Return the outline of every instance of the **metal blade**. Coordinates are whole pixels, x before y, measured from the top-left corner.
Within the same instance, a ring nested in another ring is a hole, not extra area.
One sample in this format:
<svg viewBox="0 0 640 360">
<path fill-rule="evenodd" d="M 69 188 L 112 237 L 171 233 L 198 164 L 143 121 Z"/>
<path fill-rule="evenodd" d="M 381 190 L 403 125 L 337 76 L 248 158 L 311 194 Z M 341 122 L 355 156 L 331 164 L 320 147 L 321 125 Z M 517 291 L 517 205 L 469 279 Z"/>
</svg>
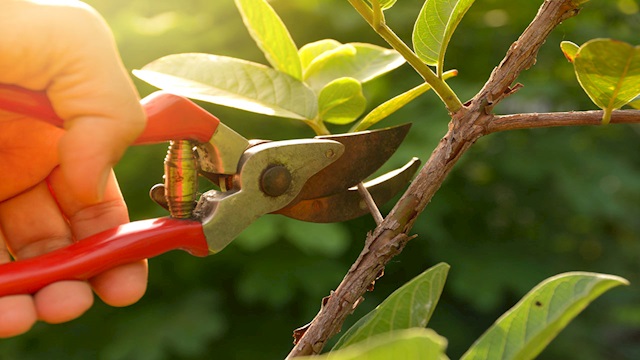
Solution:
<svg viewBox="0 0 640 360">
<path fill-rule="evenodd" d="M 333 140 L 342 143 L 345 147 L 344 154 L 337 160 L 316 174 L 307 181 L 300 194 L 292 203 L 301 200 L 313 199 L 343 192 L 347 189 L 356 185 L 368 177 L 381 167 L 396 151 L 409 131 L 411 123 L 394 127 L 376 130 L 345 134 L 322 136 L 315 137 L 321 139 Z"/>
<path fill-rule="evenodd" d="M 304 221 L 322 223 L 346 221 L 370 213 L 357 189 L 353 187 L 340 193 L 320 198 L 304 200 L 284 208 L 274 213 L 281 214 L 296 219 Z M 385 174 L 364 184 L 379 207 L 394 197 L 410 182 L 420 165 L 420 159 L 414 158 L 403 167 Z"/>
</svg>

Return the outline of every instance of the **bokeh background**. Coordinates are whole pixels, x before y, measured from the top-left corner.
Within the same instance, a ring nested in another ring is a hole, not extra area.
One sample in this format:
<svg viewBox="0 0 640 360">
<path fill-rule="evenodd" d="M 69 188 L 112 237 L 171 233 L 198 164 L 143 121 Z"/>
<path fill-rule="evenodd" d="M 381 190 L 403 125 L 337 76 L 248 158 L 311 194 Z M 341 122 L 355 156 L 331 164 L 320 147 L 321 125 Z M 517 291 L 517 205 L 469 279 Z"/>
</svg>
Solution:
<svg viewBox="0 0 640 360">
<path fill-rule="evenodd" d="M 483 137 L 462 159 L 413 228 L 418 237 L 387 268 L 385 274 L 344 328 L 381 302 L 393 290 L 432 265 L 444 261 L 452 266 L 444 293 L 430 326 L 449 339 L 448 356 L 457 359 L 490 324 L 537 283 L 552 275 L 573 270 L 598 271 L 627 277 L 632 286 L 614 289 L 595 302 L 546 349 L 539 359 L 640 359 L 640 128 L 637 124 L 616 126 L 522 130 Z M 27 335 L 0 341 L 0 359 L 102 359 L 106 360 L 223 359 L 281 359 L 289 352 L 292 330 L 311 320 L 325 295 L 339 283 L 360 250 L 367 231 L 375 226 L 369 216 L 341 224 L 321 225 L 302 223 L 276 216 L 263 217 L 220 254 L 200 259 L 176 251 L 150 260 L 151 277 L 147 294 L 138 304 L 118 310 L 99 303 L 80 319 L 64 325 L 39 324 Z M 232 0 L 88 0 L 112 26 L 126 66 L 132 70 L 164 55 L 185 52 L 206 52 L 266 62 L 245 29 Z M 560 51 L 559 41 L 570 40 L 580 44 L 595 37 L 611 37 L 638 45 L 640 29 L 638 0 L 610 0 L 587 2 L 582 13 L 558 27 L 541 50 L 537 65 L 518 79 L 526 86 L 495 109 L 500 113 L 584 110 L 595 108 L 576 82 L 573 70 Z M 449 82 L 464 102 L 476 92 L 535 13 L 541 1 L 477 0 L 454 35 L 446 60 L 447 68 L 457 68 L 461 74 Z M 326 37 L 345 42 L 359 41 L 385 45 L 344 0 L 275 0 L 271 2 L 289 28 L 298 46 Z M 116 169 L 133 220 L 162 216 L 166 213 L 147 198 L 148 189 L 161 180 L 165 144 L 130 149 Z M 427 94 L 386 120 L 381 126 L 413 122 L 413 131 L 385 170 L 400 166 L 414 155 L 426 160 L 447 127 L 447 114 L 432 92 Z M 273 139 L 311 137 L 313 132 L 303 124 L 207 105 L 209 110 L 246 137 Z M 369 108 L 418 84 L 421 80 L 407 65 L 365 86 Z M 410 42 L 413 23 L 422 4 L 422 0 L 400 0 L 386 16 L 389 23 L 403 39 Z M 137 81 L 142 96 L 154 89 Z"/>
</svg>

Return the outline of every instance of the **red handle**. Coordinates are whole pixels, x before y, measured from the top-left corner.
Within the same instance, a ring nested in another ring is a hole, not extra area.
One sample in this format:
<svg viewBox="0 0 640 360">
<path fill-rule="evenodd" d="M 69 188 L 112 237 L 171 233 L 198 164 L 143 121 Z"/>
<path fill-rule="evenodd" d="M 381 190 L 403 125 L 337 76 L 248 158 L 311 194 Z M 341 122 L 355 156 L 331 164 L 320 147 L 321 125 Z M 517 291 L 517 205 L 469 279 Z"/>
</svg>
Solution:
<svg viewBox="0 0 640 360">
<path fill-rule="evenodd" d="M 171 140 L 190 140 L 202 143 L 209 142 L 219 124 L 220 120 L 193 102 L 183 97 L 163 92 L 155 92 L 141 101 L 147 117 L 147 124 L 145 130 L 134 143 L 138 145 L 156 143 Z M 55 112 L 45 92 L 41 91 L 34 91 L 12 85 L 0 84 L 0 108 L 46 121 L 55 126 L 62 127 L 64 122 Z"/>
<path fill-rule="evenodd" d="M 174 249 L 182 249 L 196 256 L 206 256 L 209 252 L 205 236 L 200 222 L 189 220 L 179 220 L 168 218 L 160 218 L 129 223 L 100 233 L 61 249 L 36 257 L 0 265 L 0 296 L 33 293 L 45 286 L 54 282 L 64 280 L 85 280 L 113 267 L 156 256 Z"/>
</svg>

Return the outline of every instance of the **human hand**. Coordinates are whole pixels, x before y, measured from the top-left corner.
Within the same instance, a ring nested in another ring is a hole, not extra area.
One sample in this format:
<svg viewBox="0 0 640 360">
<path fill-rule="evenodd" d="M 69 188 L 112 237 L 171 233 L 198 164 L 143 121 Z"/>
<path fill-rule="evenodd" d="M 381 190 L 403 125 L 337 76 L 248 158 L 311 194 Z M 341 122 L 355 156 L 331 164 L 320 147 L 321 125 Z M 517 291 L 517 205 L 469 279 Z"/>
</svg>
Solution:
<svg viewBox="0 0 640 360">
<path fill-rule="evenodd" d="M 31 118 L 0 111 L 0 238 L 0 263 L 11 261 L 11 256 L 19 260 L 51 251 L 112 227 L 128 222 L 127 210 L 111 169 L 129 145 L 143 129 L 145 119 L 136 91 L 122 65 L 109 28 L 96 12 L 83 3 L 67 0 L 41 2 L 22 0 L 0 0 L 0 83 L 16 85 L 33 90 L 45 90 L 57 114 L 64 119 L 64 130 Z M 105 303 L 115 306 L 124 306 L 136 302 L 145 292 L 147 275 L 146 262 L 140 262 L 112 269 L 92 278 L 89 282 L 65 281 L 52 284 L 32 295 L 14 295 L 0 298 L 0 337 L 14 336 L 27 331 L 38 319 L 52 324 L 68 321 L 83 314 L 93 303 L 92 287 Z"/>
</svg>

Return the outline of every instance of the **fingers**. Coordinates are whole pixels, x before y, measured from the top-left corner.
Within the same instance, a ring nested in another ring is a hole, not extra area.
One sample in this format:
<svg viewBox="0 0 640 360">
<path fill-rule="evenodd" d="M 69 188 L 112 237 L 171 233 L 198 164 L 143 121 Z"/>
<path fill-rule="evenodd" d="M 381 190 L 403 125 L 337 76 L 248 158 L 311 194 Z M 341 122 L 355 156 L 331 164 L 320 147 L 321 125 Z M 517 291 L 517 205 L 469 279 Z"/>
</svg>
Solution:
<svg viewBox="0 0 640 360">
<path fill-rule="evenodd" d="M 8 296 L 0 298 L 0 338 L 5 338 L 20 335 L 30 330 L 37 320 L 37 315 L 34 303 L 30 295 L 16 295 L 14 296 Z"/>
<path fill-rule="evenodd" d="M 64 65 L 65 70 L 55 76 L 55 80 L 47 89 L 48 95 L 57 114 L 64 119 L 67 131 L 60 141 L 59 150 L 62 171 L 73 192 L 81 202 L 92 204 L 101 202 L 110 170 L 120 158 L 127 146 L 131 144 L 144 128 L 145 118 L 137 93 L 121 61 L 109 28 L 99 15 L 92 11 L 80 11 L 74 19 L 74 25 L 63 28 L 61 36 L 74 47 L 81 47 L 83 51 L 61 53 L 58 61 Z"/>
<path fill-rule="evenodd" d="M 8 248 L 17 260 L 32 257 L 69 245 L 72 241 L 72 234 L 49 191 L 46 183 L 42 182 L 34 187 L 14 197 L 0 203 L 0 225 Z M 28 330 L 37 319 L 52 323 L 57 323 L 71 320 L 81 315 L 90 308 L 93 302 L 93 296 L 89 285 L 85 282 L 73 281 L 54 283 L 42 289 L 33 297 L 25 295 L 0 298 L 0 311 L 5 314 L 12 314 L 4 325 L 5 335 L 15 334 Z"/>
<path fill-rule="evenodd" d="M 89 206 L 68 193 L 70 185 L 60 170 L 56 168 L 49 177 L 49 183 L 57 198 L 60 208 L 68 219 L 74 238 L 82 239 L 100 232 L 128 222 L 127 210 L 114 176 L 111 171 L 108 175 L 103 202 Z M 146 289 L 147 277 L 147 267 L 146 260 L 125 265 L 106 271 L 90 280 L 95 292 L 106 303 L 112 306 L 125 306 L 136 302 L 143 296 Z"/>
<path fill-rule="evenodd" d="M 19 1 L 2 3 L 3 20 L 0 24 L 0 68 L 9 70 L 0 72 L 0 83 L 14 84 L 34 90 L 45 90 L 57 114 L 65 120 L 65 128 L 69 130 L 59 142 L 61 166 L 67 180 L 72 186 L 72 191 L 80 201 L 91 204 L 100 202 L 109 170 L 118 160 L 126 148 L 143 129 L 145 120 L 138 95 L 121 61 L 109 28 L 101 17 L 93 9 L 78 1 L 38 2 Z M 86 173 L 86 177 L 80 178 L 79 173 Z"/>
<path fill-rule="evenodd" d="M 16 296 L 9 296 L 0 298 L 0 338 L 5 338 L 18 335 L 27 332 L 37 320 L 37 314 L 31 296 L 27 295 L 18 295 Z M 4 237 L 0 230 L 0 264 L 11 261 L 11 257 L 6 248 Z"/>
<path fill-rule="evenodd" d="M 0 160 L 0 172 L 3 176 L 3 181 L 0 181 L 0 201 L 14 196 L 28 188 L 44 180 L 59 161 L 58 154 L 55 150 L 59 139 L 64 131 L 43 122 L 19 116 L 0 113 Z"/>
<path fill-rule="evenodd" d="M 17 196 L 0 202 L 0 226 L 5 237 L 7 246 L 15 258 L 22 259 L 33 257 L 68 245 L 72 243 L 71 233 L 47 187 L 46 183 L 42 182 Z"/>
<path fill-rule="evenodd" d="M 111 120 L 96 118 L 83 117 L 75 121 L 72 127 L 68 129 L 62 137 L 58 145 L 60 162 L 60 166 L 65 179 L 69 184 L 69 191 L 76 199 L 85 204 L 99 204 L 105 200 L 106 185 L 113 167 L 122 154 L 127 145 L 122 139 L 122 129 L 118 129 Z"/>
<path fill-rule="evenodd" d="M 78 317 L 88 310 L 93 304 L 93 294 L 91 288 L 86 282 L 80 281 L 60 281 L 45 287 L 37 292 L 33 297 L 36 311 L 39 319 L 48 323 L 55 324 L 66 322 L 74 319 Z"/>
<path fill-rule="evenodd" d="M 3 236 L 0 240 L 6 237 L 8 247 L 17 259 L 29 258 L 70 244 L 73 238 L 83 238 L 129 221 L 125 207 L 114 177 L 110 174 L 105 193 L 105 201 L 96 205 L 86 205 L 68 193 L 68 185 L 60 169 L 55 169 L 49 177 L 49 185 L 42 183 L 19 195 L 0 203 L 0 226 Z M 50 323 L 59 323 L 71 320 L 81 315 L 93 305 L 93 297 L 90 286 L 86 282 L 74 281 L 62 281 L 50 285 L 40 290 L 32 297 L 28 295 L 10 296 L 0 298 L 0 337 L 14 336 L 29 330 L 38 319 Z M 147 278 L 147 269 L 145 261 L 122 266 L 108 271 L 90 280 L 95 292 L 108 304 L 115 306 L 124 306 L 136 302 L 145 293 Z M 0 252 L 0 262 L 7 262 L 10 257 L 1 247 Z M 51 195 L 51 190 L 60 194 L 56 200 Z M 65 214 L 64 218 L 59 210 Z"/>
</svg>

